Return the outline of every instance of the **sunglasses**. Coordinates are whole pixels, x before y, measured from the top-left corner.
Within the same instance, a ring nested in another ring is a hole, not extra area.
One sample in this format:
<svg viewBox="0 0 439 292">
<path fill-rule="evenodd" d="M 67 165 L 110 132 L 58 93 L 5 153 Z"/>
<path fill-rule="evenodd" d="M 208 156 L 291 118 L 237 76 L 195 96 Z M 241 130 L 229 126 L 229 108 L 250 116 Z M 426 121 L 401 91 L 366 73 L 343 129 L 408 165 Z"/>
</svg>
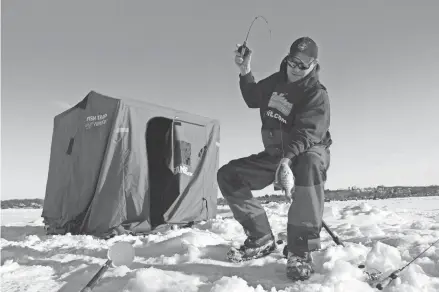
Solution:
<svg viewBox="0 0 439 292">
<path fill-rule="evenodd" d="M 305 70 L 309 69 L 314 60 L 313 60 L 307 65 L 306 65 L 295 57 L 288 55 L 287 58 L 287 63 L 291 68 L 295 69 L 297 68 L 301 70 Z"/>
</svg>

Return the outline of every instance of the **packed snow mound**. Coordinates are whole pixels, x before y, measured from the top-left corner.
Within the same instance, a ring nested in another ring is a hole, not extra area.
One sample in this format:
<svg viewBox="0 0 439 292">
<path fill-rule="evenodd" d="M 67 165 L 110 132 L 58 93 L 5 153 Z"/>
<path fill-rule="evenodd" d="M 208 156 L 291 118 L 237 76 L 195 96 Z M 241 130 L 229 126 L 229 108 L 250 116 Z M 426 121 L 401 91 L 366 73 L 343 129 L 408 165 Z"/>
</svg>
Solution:
<svg viewBox="0 0 439 292">
<path fill-rule="evenodd" d="M 136 253 L 133 263 L 129 266 L 122 266 L 108 269 L 93 291 L 127 291 L 143 292 L 148 291 L 228 292 L 232 291 L 255 292 L 299 292 L 364 292 L 377 291 L 366 283 L 364 269 L 359 268 L 359 264 L 365 264 L 368 271 L 380 270 L 385 276 L 405 265 L 439 238 L 439 197 L 418 198 L 394 199 L 374 201 L 346 201 L 325 203 L 324 220 L 332 230 L 344 242 L 345 247 L 335 245 L 329 235 L 323 229 L 321 233 L 323 249 L 312 254 L 316 272 L 309 281 L 292 283 L 285 275 L 286 261 L 283 257 L 281 248 L 267 257 L 238 264 L 225 261 L 225 254 L 231 245 L 239 246 L 245 239 L 242 227 L 235 221 L 228 206 L 219 206 L 217 219 L 197 224 L 192 228 L 174 229 L 161 233 L 144 236 L 118 236 L 105 241 L 86 235 L 45 236 L 40 210 L 9 209 L 2 211 L 2 232 L 0 246 L 2 252 L 0 272 L 2 291 L 80 291 L 106 262 L 107 249 L 119 240 L 132 243 Z M 390 292 L 439 291 L 439 246 L 432 247 L 404 270 L 384 291 Z M 274 234 L 285 237 L 289 204 L 272 202 L 264 205 L 268 215 Z"/>
</svg>

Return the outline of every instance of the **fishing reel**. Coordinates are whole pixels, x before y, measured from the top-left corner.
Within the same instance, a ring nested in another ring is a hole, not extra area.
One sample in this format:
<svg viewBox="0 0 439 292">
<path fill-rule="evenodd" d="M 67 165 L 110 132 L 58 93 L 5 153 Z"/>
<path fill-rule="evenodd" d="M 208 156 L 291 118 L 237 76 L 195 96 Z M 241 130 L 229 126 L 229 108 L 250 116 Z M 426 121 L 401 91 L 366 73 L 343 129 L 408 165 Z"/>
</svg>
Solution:
<svg viewBox="0 0 439 292">
<path fill-rule="evenodd" d="M 240 46 L 239 46 L 237 50 L 240 54 L 242 58 L 244 58 L 250 53 L 250 49 L 247 46 L 246 42 L 243 42 L 245 43 Z"/>
<path fill-rule="evenodd" d="M 240 54 L 238 55 L 237 53 L 236 58 L 237 63 L 241 64 L 243 63 L 245 58 L 247 57 L 250 52 L 250 49 L 246 46 L 245 42 L 244 44 L 239 46 L 236 51 Z"/>
</svg>

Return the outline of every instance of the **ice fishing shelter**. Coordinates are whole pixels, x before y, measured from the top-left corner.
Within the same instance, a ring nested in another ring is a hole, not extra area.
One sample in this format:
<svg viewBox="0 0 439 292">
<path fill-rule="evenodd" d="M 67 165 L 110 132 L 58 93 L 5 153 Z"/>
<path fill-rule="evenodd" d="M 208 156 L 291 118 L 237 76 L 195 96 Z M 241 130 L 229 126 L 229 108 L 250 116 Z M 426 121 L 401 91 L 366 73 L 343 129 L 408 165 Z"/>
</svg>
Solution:
<svg viewBox="0 0 439 292">
<path fill-rule="evenodd" d="M 217 193 L 216 175 L 219 161 L 220 124 L 217 120 L 144 102 L 110 97 L 91 91 L 83 100 L 69 110 L 55 116 L 49 164 L 48 178 L 42 215 L 48 233 L 53 234 L 89 234 L 100 237 L 107 237 L 121 232 L 140 233 L 149 232 L 160 225 L 175 224 L 188 224 L 216 217 Z"/>
</svg>

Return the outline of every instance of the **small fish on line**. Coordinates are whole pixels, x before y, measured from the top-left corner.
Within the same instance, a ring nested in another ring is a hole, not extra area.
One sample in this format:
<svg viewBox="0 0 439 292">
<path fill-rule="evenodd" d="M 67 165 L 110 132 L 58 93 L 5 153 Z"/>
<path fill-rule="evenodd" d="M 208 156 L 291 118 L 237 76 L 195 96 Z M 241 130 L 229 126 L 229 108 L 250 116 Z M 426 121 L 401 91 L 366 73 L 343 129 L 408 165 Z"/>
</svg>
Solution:
<svg viewBox="0 0 439 292">
<path fill-rule="evenodd" d="M 283 189 L 284 193 L 285 196 L 290 200 L 292 200 L 292 194 L 294 190 L 294 177 L 293 173 L 291 169 L 288 165 L 284 164 L 281 164 L 278 171 L 275 184 L 279 186 Z"/>
</svg>

